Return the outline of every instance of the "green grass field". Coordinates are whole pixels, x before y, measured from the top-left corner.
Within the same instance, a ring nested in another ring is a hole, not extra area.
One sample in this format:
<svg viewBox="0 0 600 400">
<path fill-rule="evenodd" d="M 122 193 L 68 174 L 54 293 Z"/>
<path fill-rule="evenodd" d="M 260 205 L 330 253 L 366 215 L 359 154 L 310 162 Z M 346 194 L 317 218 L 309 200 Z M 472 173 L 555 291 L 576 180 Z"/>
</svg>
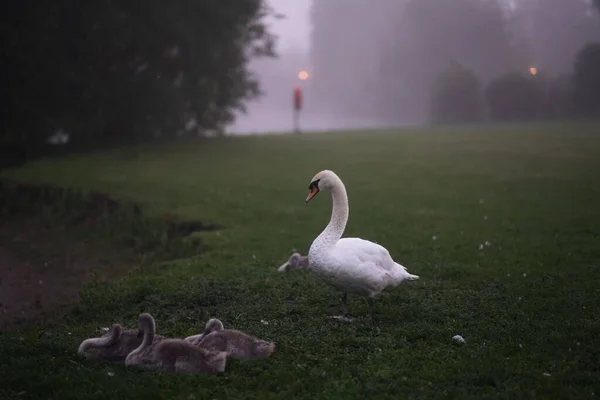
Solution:
<svg viewBox="0 0 600 400">
<path fill-rule="evenodd" d="M 172 212 L 186 218 L 223 224 L 227 229 L 201 234 L 210 249 L 198 255 L 130 273 L 116 282 L 88 287 L 81 304 L 60 325 L 0 335 L 0 399 L 25 398 L 93 399 L 108 398 L 203 399 L 562 398 L 592 398 L 600 395 L 600 129 L 592 123 L 338 133 L 295 136 L 230 137 L 141 147 L 135 154 L 129 149 L 58 160 L 42 160 L 2 174 L 0 178 L 98 190 L 141 203 L 152 213 Z M 328 221 L 332 204 L 328 193 L 319 194 L 309 205 L 304 203 L 311 177 L 322 169 L 332 169 L 345 181 L 350 201 L 350 219 L 344 236 L 357 236 L 377 242 L 388 248 L 395 259 L 422 278 L 379 296 L 376 302 L 377 327 L 371 325 L 366 300 L 350 295 L 349 308 L 358 321 L 348 325 L 327 317 L 340 312 L 339 295 L 309 273 L 276 273 L 276 269 L 296 248 L 304 254 Z M 270 360 L 250 362 L 233 360 L 220 376 L 175 376 L 127 369 L 122 365 L 86 362 L 76 357 L 78 342 L 116 321 L 133 328 L 141 311 L 153 313 L 161 334 L 181 337 L 199 331 L 209 317 L 219 317 L 226 325 L 278 343 L 276 352 Z M 451 337 L 460 333 L 468 343 L 458 346 Z"/>
</svg>

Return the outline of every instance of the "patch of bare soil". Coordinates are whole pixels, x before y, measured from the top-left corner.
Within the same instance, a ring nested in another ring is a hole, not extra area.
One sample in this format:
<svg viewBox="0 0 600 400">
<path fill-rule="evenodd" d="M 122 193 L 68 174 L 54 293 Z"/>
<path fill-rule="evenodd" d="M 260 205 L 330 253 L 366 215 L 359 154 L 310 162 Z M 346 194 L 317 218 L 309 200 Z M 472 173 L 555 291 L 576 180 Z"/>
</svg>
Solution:
<svg viewBox="0 0 600 400">
<path fill-rule="evenodd" d="M 10 330 L 28 322 L 43 324 L 56 320 L 78 302 L 81 289 L 92 280 L 103 281 L 121 276 L 143 256 L 158 260 L 183 257 L 188 254 L 196 254 L 204 249 L 199 238 L 187 238 L 191 233 L 197 231 L 210 231 L 224 228 L 215 224 L 205 224 L 199 221 L 181 221 L 174 215 L 168 213 L 163 216 L 163 220 L 146 220 L 141 217 L 141 208 L 135 204 L 123 204 L 108 195 L 100 193 L 85 193 L 78 190 L 44 186 L 27 186 L 0 182 L 0 330 Z M 81 239 L 84 232 L 86 239 Z"/>
<path fill-rule="evenodd" d="M 43 315 L 45 311 L 54 310 L 76 302 L 78 298 L 76 291 L 66 290 L 62 282 L 58 281 L 53 274 L 41 272 L 32 266 L 30 262 L 18 259 L 5 248 L 0 247 L 0 330 L 9 330 L 23 322 Z"/>
<path fill-rule="evenodd" d="M 21 221 L 17 223 L 5 224 L 0 225 L 0 314 L 0 332 L 16 329 L 26 323 L 35 322 L 43 325 L 57 321 L 78 303 L 80 291 L 84 285 L 95 279 L 101 281 L 118 276 L 124 270 L 123 265 L 114 258 L 100 261 L 98 248 L 91 249 L 89 245 L 65 238 L 61 233 L 37 227 L 33 224 Z"/>
</svg>

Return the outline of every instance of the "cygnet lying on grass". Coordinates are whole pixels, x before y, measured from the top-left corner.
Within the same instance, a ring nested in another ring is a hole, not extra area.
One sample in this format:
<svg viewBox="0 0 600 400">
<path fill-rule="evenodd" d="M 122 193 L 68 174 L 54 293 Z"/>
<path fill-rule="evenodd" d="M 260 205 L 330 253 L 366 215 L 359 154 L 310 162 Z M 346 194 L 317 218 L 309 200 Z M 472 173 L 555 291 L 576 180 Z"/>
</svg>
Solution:
<svg viewBox="0 0 600 400">
<path fill-rule="evenodd" d="M 139 316 L 139 326 L 143 334 L 142 343 L 126 357 L 125 366 L 135 366 L 146 369 L 170 372 L 189 372 L 214 374 L 225 371 L 227 353 L 220 351 L 211 351 L 205 348 L 196 346 L 182 339 L 164 339 L 157 342 L 154 341 L 155 331 L 155 322 L 152 316 L 146 312 Z"/>
<path fill-rule="evenodd" d="M 225 329 L 220 319 L 212 318 L 207 323 L 203 334 L 186 337 L 185 340 L 197 346 L 208 349 L 212 351 L 222 351 L 227 352 L 228 356 L 244 360 L 266 359 L 275 351 L 275 343 L 258 339 L 243 332 L 236 330 Z"/>
<path fill-rule="evenodd" d="M 100 337 L 93 338 L 89 338 L 81 342 L 78 349 L 78 354 L 83 357 L 89 360 L 100 361 L 100 360 L 109 361 L 124 361 L 129 353 L 139 347 L 143 339 L 143 331 L 136 329 L 132 329 L 124 330 L 120 324 L 116 323 L 112 325 L 110 331 Z M 154 335 L 154 342 L 164 339 L 166 337 L 159 335 Z"/>
</svg>

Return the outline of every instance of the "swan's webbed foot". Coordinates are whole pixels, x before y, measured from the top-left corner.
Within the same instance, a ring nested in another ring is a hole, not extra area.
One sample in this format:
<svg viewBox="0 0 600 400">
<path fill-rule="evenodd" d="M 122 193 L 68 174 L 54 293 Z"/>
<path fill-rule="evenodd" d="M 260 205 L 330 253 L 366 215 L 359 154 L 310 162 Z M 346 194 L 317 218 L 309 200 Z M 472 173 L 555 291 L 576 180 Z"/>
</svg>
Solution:
<svg viewBox="0 0 600 400">
<path fill-rule="evenodd" d="M 333 318 L 343 322 L 349 322 L 347 323 L 354 322 L 355 318 L 352 315 L 348 314 L 343 314 L 345 315 L 340 315 L 330 316 L 330 318 Z"/>
<path fill-rule="evenodd" d="M 348 322 L 353 322 L 355 318 L 351 315 L 352 314 L 347 313 L 342 316 L 342 319 Z"/>
<path fill-rule="evenodd" d="M 347 303 L 347 294 L 348 293 L 344 292 L 341 295 L 341 301 L 342 305 L 343 313 L 342 315 L 332 316 L 331 317 L 339 320 L 345 322 L 352 322 L 356 319 L 348 312 Z"/>
</svg>

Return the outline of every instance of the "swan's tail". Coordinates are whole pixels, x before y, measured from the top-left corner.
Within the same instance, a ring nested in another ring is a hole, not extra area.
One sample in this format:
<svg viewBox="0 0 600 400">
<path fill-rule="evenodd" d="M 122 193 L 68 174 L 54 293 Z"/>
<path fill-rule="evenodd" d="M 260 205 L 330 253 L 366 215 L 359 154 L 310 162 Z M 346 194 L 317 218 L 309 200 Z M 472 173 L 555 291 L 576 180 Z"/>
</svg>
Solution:
<svg viewBox="0 0 600 400">
<path fill-rule="evenodd" d="M 412 281 L 414 280 L 418 280 L 420 277 L 418 275 L 414 275 L 409 273 L 408 272 L 405 279 Z"/>
<path fill-rule="evenodd" d="M 400 264 L 396 263 L 396 266 L 400 269 L 403 280 L 410 280 L 408 281 L 418 280 L 420 277 L 417 275 L 410 274 L 405 267 Z"/>
</svg>

